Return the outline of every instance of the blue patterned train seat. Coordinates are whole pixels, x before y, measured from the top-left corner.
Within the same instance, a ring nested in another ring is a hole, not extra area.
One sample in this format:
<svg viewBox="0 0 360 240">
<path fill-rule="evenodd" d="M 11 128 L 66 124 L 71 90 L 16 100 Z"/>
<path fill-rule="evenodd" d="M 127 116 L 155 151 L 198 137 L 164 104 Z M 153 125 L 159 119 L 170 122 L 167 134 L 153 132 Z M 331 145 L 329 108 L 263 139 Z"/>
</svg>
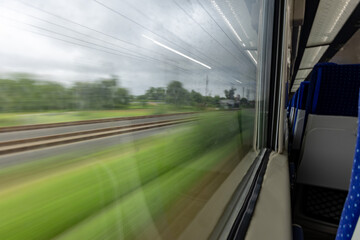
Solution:
<svg viewBox="0 0 360 240">
<path fill-rule="evenodd" d="M 305 81 L 300 84 L 298 98 L 297 98 L 295 114 L 294 121 L 294 123 L 292 131 L 293 138 L 292 143 L 292 149 L 295 150 L 299 150 L 301 146 L 302 136 L 304 127 L 306 111 L 305 109 L 308 91 L 308 88 L 310 83 L 309 81 Z"/>
<path fill-rule="evenodd" d="M 338 229 L 336 240 L 352 239 L 353 234 L 359 218 L 360 214 L 360 136 L 360 124 L 359 122 L 357 133 L 357 137 L 356 148 L 354 156 L 351 177 L 350 185 L 348 194 L 342 213 L 341 218 Z M 360 105 L 359 103 L 358 112 L 360 112 Z M 360 98 L 358 102 L 360 103 Z"/>
<path fill-rule="evenodd" d="M 340 65 L 332 63 L 322 63 L 316 65 L 312 72 L 308 90 L 308 94 L 306 102 L 305 127 L 303 135 L 303 142 L 300 153 L 300 161 L 297 181 L 300 183 L 317 186 L 343 190 L 347 190 L 349 186 L 353 154 L 355 148 L 357 123 L 357 104 L 359 95 L 360 81 L 360 65 Z"/>
</svg>

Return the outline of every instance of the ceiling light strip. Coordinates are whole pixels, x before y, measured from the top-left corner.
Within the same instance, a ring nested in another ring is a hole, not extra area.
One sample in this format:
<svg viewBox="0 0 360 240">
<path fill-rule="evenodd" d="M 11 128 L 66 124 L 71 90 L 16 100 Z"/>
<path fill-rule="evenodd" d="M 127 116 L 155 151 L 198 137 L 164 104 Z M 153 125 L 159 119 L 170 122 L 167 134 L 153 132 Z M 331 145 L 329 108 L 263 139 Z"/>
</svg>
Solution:
<svg viewBox="0 0 360 240">
<path fill-rule="evenodd" d="M 177 54 L 190 60 L 205 67 L 209 69 L 211 69 L 211 67 L 203 63 L 188 56 L 176 50 L 161 43 L 143 34 L 142 35 L 143 37 L 162 47 Z"/>
<path fill-rule="evenodd" d="M 307 47 L 313 46 L 317 46 L 331 43 L 339 32 L 358 4 L 360 0 L 320 0 L 319 6 L 315 16 L 311 31 L 307 43 Z"/>
</svg>

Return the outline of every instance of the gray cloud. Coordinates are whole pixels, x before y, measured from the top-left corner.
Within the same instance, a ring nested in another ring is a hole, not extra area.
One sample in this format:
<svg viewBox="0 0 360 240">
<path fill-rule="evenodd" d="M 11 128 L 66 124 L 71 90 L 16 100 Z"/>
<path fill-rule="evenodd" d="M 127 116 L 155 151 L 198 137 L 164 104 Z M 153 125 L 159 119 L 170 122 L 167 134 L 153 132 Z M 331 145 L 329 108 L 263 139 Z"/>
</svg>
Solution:
<svg viewBox="0 0 360 240">
<path fill-rule="evenodd" d="M 151 86 L 166 86 L 169 81 L 176 80 L 182 81 L 185 87 L 204 93 L 206 78 L 209 79 L 209 90 L 212 95 L 223 95 L 223 90 L 235 86 L 239 93 L 250 91 L 253 99 L 255 88 L 257 51 L 257 22 L 252 19 L 259 12 L 250 12 L 246 1 L 221 0 L 173 0 L 140 0 L 134 1 L 126 0 L 79 0 L 75 1 L 37 0 L 32 1 L 12 0 L 3 0 L 0 5 L 1 10 L 0 36 L 0 72 L 4 74 L 15 72 L 23 72 L 32 73 L 67 84 L 77 81 L 91 81 L 114 74 L 120 77 L 122 85 L 130 89 L 133 94 L 142 94 Z M 142 36 L 143 34 L 163 44 L 211 67 L 210 70 L 186 58 L 157 45 Z M 251 11 L 259 11 L 254 4 Z"/>
</svg>

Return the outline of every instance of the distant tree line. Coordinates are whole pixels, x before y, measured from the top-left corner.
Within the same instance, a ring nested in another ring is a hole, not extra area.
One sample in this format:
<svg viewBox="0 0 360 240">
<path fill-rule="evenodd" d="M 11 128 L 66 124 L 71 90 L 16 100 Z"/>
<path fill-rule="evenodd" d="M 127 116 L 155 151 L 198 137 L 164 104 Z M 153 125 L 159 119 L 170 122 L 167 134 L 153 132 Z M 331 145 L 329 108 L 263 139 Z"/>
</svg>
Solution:
<svg viewBox="0 0 360 240">
<path fill-rule="evenodd" d="M 200 93 L 193 90 L 189 91 L 183 87 L 182 83 L 178 81 L 171 81 L 166 88 L 159 87 L 157 88 L 152 87 L 148 89 L 144 95 L 137 96 L 136 100 L 145 101 L 160 101 L 177 106 L 182 106 L 189 105 L 197 107 L 218 106 L 220 101 L 220 96 L 210 97 L 212 96 L 204 96 Z"/>
<path fill-rule="evenodd" d="M 96 110 L 117 109 L 126 108 L 132 100 L 144 103 L 154 101 L 167 103 L 177 107 L 186 106 L 191 106 L 199 108 L 214 107 L 221 107 L 221 100 L 224 99 L 217 95 L 213 97 L 211 96 L 204 96 L 200 93 L 193 90 L 189 91 L 183 87 L 182 83 L 178 81 L 171 81 L 166 88 L 160 87 L 152 87 L 147 90 L 144 95 L 133 97 L 127 89 L 119 86 L 119 81 L 117 77 L 113 76 L 107 79 L 102 79 L 92 82 L 75 82 L 72 86 L 66 87 L 60 84 L 54 82 L 33 80 L 28 76 L 20 76 L 14 80 L 10 79 L 0 79 L 0 111 L 5 112 L 38 111 L 63 110 Z M 234 99 L 236 89 L 232 88 L 224 91 L 227 99 Z M 245 99 L 241 99 L 243 103 L 248 101 Z"/>
<path fill-rule="evenodd" d="M 131 97 L 128 90 L 119 86 L 117 77 L 113 77 L 108 79 L 103 79 L 93 82 L 77 82 L 70 87 L 66 87 L 60 84 L 52 82 L 34 80 L 25 76 L 23 77 L 18 77 L 14 80 L 4 79 L 0 79 L 0 110 L 4 112 L 35 111 L 62 110 L 90 110 L 109 109 L 122 108 L 128 105 Z"/>
</svg>

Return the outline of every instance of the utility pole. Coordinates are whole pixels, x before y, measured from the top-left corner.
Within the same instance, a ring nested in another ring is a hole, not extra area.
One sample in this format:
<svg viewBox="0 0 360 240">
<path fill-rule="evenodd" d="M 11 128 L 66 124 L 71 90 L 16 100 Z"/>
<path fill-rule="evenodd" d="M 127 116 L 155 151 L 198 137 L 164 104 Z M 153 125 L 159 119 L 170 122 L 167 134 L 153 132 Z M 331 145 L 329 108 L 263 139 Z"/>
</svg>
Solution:
<svg viewBox="0 0 360 240">
<path fill-rule="evenodd" d="M 209 84 L 208 74 L 206 77 L 206 85 L 205 92 L 205 96 L 208 96 L 208 82 Z"/>
</svg>

